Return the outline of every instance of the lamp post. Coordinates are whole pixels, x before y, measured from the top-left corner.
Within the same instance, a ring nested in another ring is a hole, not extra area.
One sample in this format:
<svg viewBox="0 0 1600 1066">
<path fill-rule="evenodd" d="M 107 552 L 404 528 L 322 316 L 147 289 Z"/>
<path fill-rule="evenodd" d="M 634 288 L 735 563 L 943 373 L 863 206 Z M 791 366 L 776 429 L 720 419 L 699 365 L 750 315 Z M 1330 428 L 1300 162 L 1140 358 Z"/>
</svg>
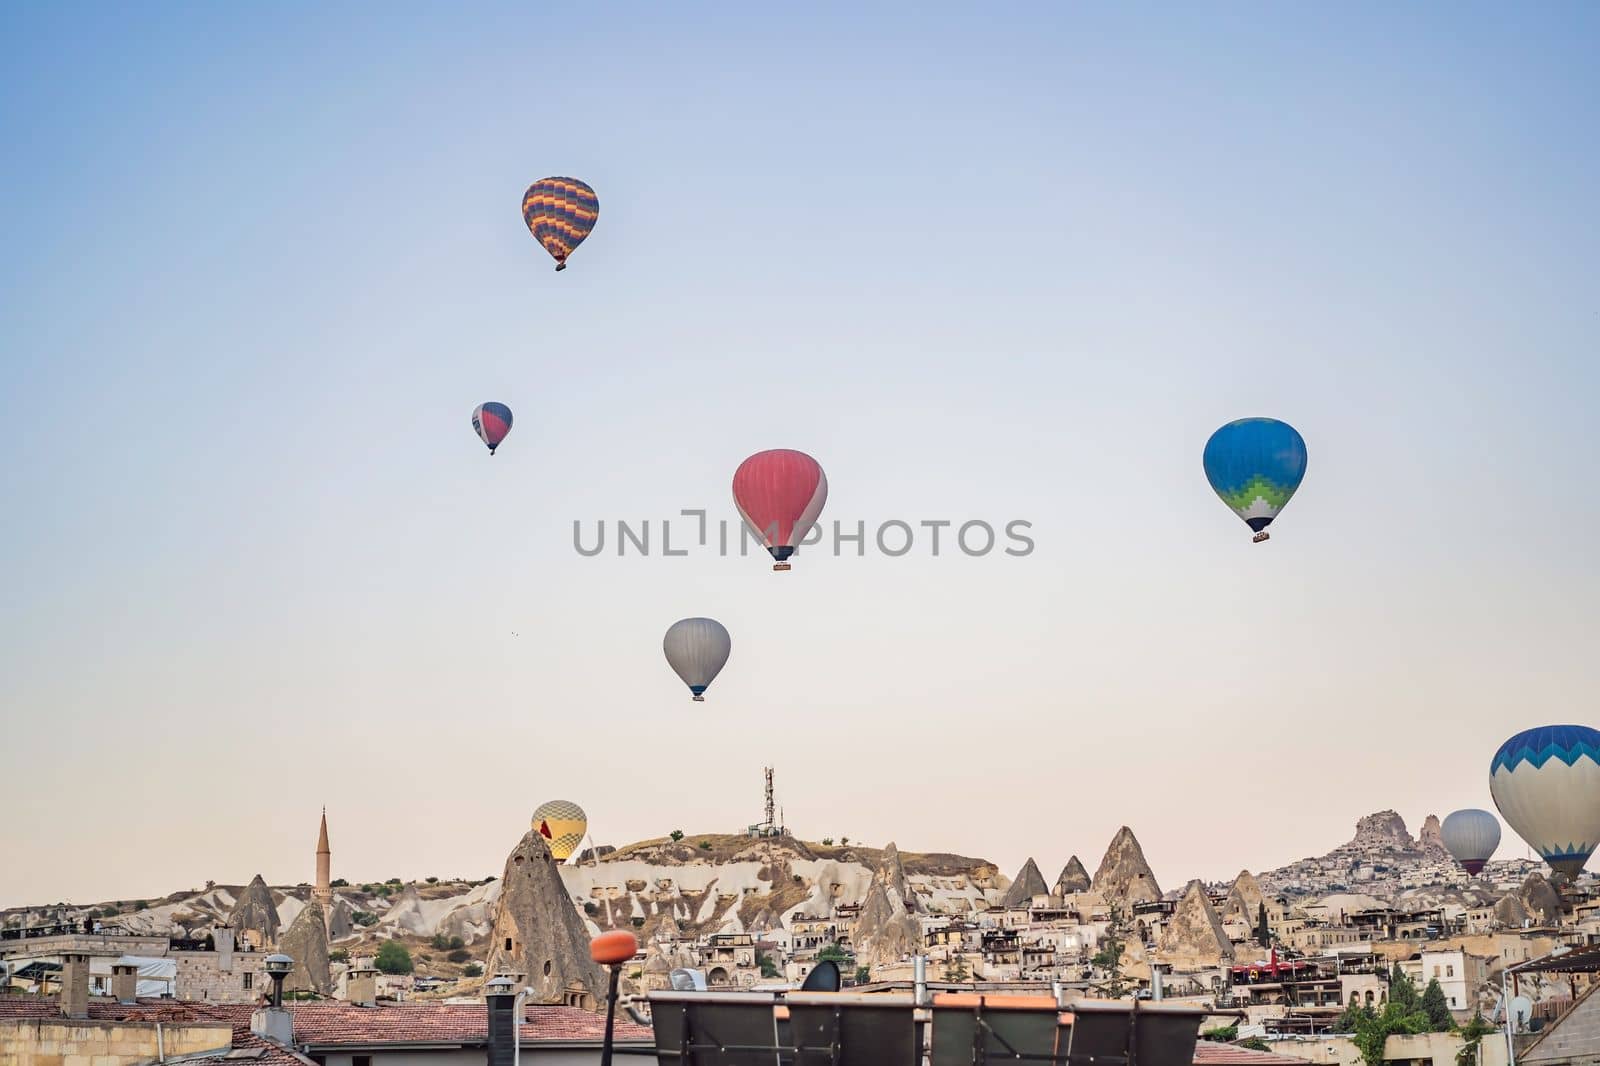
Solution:
<svg viewBox="0 0 1600 1066">
<path fill-rule="evenodd" d="M 272 1005 L 274 1009 L 282 1009 L 283 982 L 293 969 L 294 961 L 292 957 L 281 953 L 276 953 L 266 957 L 264 961 L 264 968 L 274 984 L 272 999 Z"/>
<path fill-rule="evenodd" d="M 637 954 L 639 945 L 633 934 L 625 931 L 615 931 L 602 934 L 591 941 L 591 957 L 596 962 L 610 969 L 607 1011 L 602 1051 L 601 1066 L 611 1066 L 613 1057 L 614 1029 L 621 966 Z"/>
</svg>

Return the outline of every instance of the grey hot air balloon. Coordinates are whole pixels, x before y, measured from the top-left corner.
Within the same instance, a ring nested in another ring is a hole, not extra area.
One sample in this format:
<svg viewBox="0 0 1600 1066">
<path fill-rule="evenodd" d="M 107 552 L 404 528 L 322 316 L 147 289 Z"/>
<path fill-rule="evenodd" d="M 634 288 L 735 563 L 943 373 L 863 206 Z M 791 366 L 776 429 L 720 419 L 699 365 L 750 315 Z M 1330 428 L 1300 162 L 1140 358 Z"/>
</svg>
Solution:
<svg viewBox="0 0 1600 1066">
<path fill-rule="evenodd" d="M 704 693 L 726 663 L 731 651 L 731 638 L 726 628 L 712 618 L 693 617 L 676 621 L 666 632 L 663 642 L 663 649 L 670 666 L 689 688 L 695 701 L 704 701 Z"/>
<path fill-rule="evenodd" d="M 1464 809 L 1453 812 L 1445 818 L 1439 831 L 1444 846 L 1470 875 L 1477 876 L 1497 848 L 1501 838 L 1500 824 L 1494 815 L 1481 809 Z"/>
</svg>

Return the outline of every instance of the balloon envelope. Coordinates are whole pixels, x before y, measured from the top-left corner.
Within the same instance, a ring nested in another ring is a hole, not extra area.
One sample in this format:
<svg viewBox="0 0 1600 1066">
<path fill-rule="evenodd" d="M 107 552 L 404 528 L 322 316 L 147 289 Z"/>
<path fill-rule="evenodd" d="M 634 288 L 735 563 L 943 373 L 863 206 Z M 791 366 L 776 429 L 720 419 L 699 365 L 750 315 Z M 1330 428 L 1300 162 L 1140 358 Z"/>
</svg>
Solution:
<svg viewBox="0 0 1600 1066">
<path fill-rule="evenodd" d="M 1526 730 L 1508 739 L 1494 755 L 1490 769 L 1490 791 L 1496 805 L 1508 824 L 1556 871 L 1575 878 L 1600 842 L 1600 732 L 1582 725 L 1553 725 Z"/>
<path fill-rule="evenodd" d="M 756 453 L 740 464 L 733 477 L 733 493 L 736 505 L 745 522 L 767 548 L 777 563 L 773 569 L 788 570 L 787 560 L 814 525 L 826 501 L 828 488 L 824 472 L 815 459 L 801 451 L 777 449 Z"/>
<path fill-rule="evenodd" d="M 567 177 L 550 177 L 535 182 L 524 194 L 522 206 L 523 218 L 530 232 L 556 261 L 558 271 L 565 268 L 567 258 L 592 231 L 598 216 L 598 199 L 593 189 L 578 179 Z"/>
<path fill-rule="evenodd" d="M 587 829 L 587 817 L 582 808 L 571 801 L 553 800 L 541 804 L 533 814 L 532 825 L 547 841 L 552 857 L 558 861 L 564 861 L 577 849 Z"/>
<path fill-rule="evenodd" d="M 472 415 L 472 426 L 479 437 L 486 445 L 492 455 L 508 434 L 512 425 L 512 413 L 507 405 L 496 402 L 486 402 L 475 408 Z"/>
<path fill-rule="evenodd" d="M 703 700 L 703 694 L 727 662 L 731 651 L 731 638 L 726 628 L 714 619 L 695 617 L 676 621 L 666 632 L 663 642 L 663 650 L 670 666 L 689 688 L 695 700 Z"/>
<path fill-rule="evenodd" d="M 1464 809 L 1453 812 L 1444 819 L 1440 830 L 1441 838 L 1445 847 L 1470 875 L 1477 876 L 1500 843 L 1501 835 L 1500 825 L 1494 815 L 1481 809 Z"/>
<path fill-rule="evenodd" d="M 1299 433 L 1286 423 L 1271 418 L 1247 418 L 1228 423 L 1214 432 L 1207 442 L 1203 453 L 1203 464 L 1206 476 L 1216 494 L 1258 534 L 1271 524 L 1299 487 L 1307 467 L 1307 448 Z"/>
</svg>

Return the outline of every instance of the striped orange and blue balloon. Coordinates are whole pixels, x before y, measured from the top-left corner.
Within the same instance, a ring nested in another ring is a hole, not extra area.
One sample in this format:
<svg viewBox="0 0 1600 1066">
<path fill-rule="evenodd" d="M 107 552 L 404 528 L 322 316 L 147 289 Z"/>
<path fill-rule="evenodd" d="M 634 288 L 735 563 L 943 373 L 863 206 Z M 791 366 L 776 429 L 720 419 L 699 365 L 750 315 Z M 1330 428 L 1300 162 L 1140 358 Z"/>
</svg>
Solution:
<svg viewBox="0 0 1600 1066">
<path fill-rule="evenodd" d="M 524 221 L 532 234 L 556 261 L 558 271 L 565 269 L 567 258 L 592 231 L 598 216 L 598 199 L 593 189 L 582 181 L 569 177 L 549 177 L 535 182 L 524 194 L 522 208 Z"/>
<path fill-rule="evenodd" d="M 508 434 L 511 428 L 513 419 L 512 412 L 505 404 L 497 402 L 485 402 L 475 408 L 472 415 L 472 426 L 492 455 Z"/>
</svg>

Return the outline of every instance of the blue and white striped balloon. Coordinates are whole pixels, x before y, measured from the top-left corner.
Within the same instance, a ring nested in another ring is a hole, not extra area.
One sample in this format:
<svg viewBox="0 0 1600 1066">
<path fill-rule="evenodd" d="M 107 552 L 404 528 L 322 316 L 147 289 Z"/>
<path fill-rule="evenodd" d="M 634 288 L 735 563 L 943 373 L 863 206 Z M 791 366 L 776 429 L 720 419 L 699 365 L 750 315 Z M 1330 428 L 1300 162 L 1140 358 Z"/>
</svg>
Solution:
<svg viewBox="0 0 1600 1066">
<path fill-rule="evenodd" d="M 1600 731 L 1581 725 L 1552 725 L 1527 730 L 1508 739 L 1495 754 L 1490 766 L 1490 792 L 1504 819 L 1555 871 L 1575 878 L 1600 843 Z"/>
</svg>

